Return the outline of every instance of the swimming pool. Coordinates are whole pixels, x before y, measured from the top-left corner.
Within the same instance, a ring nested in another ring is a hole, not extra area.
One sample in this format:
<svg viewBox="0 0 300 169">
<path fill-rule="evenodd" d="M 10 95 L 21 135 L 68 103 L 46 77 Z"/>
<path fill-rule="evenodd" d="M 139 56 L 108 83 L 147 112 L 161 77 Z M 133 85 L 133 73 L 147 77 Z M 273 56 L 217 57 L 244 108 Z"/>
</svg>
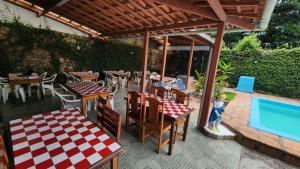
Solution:
<svg viewBox="0 0 300 169">
<path fill-rule="evenodd" d="M 253 96 L 252 101 L 250 120 L 250 127 L 265 131 L 280 136 L 293 140 L 300 142 L 300 106 L 291 104 L 284 103 L 267 99 L 254 97 Z"/>
</svg>

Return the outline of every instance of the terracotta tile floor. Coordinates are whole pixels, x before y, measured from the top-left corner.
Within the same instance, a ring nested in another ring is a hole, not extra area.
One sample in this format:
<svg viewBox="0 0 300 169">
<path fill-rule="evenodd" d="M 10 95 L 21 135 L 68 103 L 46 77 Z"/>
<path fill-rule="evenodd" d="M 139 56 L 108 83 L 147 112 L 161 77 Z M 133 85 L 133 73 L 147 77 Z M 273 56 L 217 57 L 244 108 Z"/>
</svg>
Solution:
<svg viewBox="0 0 300 169">
<path fill-rule="evenodd" d="M 292 141 L 282 137 L 275 135 L 259 130 L 249 127 L 249 117 L 250 113 L 251 101 L 253 96 L 271 99 L 289 103 L 296 104 L 300 105 L 300 101 L 281 97 L 267 95 L 256 93 L 252 94 L 235 91 L 233 91 L 237 93 L 235 99 L 228 104 L 226 108 L 225 112 L 223 116 L 223 122 L 232 129 L 238 132 L 237 141 L 244 145 L 258 150 L 262 152 L 273 156 L 281 159 L 285 161 L 293 164 L 300 165 L 300 142 Z M 234 89 L 226 89 L 231 91 Z"/>
</svg>

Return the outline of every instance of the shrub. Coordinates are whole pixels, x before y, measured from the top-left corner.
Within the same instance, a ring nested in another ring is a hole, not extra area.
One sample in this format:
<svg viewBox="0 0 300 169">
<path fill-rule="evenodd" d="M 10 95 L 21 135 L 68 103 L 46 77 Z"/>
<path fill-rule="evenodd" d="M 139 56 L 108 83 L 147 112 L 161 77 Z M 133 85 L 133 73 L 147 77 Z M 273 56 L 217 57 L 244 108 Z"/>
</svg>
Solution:
<svg viewBox="0 0 300 169">
<path fill-rule="evenodd" d="M 252 33 L 254 34 L 250 34 L 250 35 L 245 37 L 237 43 L 237 45 L 232 49 L 235 51 L 248 51 L 259 50 L 261 49 L 261 45 L 260 41 L 257 37 L 256 34 Z"/>
<path fill-rule="evenodd" d="M 255 90 L 293 98 L 300 98 L 300 48 L 294 48 L 292 49 L 279 49 L 264 51 L 263 50 L 259 51 L 256 50 L 252 51 L 229 51 L 222 52 L 221 57 L 224 59 L 231 61 L 233 67 L 232 74 L 229 75 L 229 81 L 230 85 L 235 87 L 237 83 L 239 77 L 243 75 L 248 76 L 252 76 L 256 78 L 255 86 Z"/>
</svg>

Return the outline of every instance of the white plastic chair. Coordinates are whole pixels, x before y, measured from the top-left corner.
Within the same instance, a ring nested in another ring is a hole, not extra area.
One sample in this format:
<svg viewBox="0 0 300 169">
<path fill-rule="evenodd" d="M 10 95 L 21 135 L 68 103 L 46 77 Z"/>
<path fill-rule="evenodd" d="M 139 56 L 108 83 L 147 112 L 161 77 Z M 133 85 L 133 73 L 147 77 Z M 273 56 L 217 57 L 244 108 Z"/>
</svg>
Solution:
<svg viewBox="0 0 300 169">
<path fill-rule="evenodd" d="M 73 79 L 68 73 L 64 72 L 63 73 L 65 76 L 67 80 L 67 83 L 73 83 Z"/>
<path fill-rule="evenodd" d="M 73 82 L 80 82 L 80 79 L 79 79 L 72 75 L 69 76 L 72 78 Z"/>
<path fill-rule="evenodd" d="M 94 72 L 95 80 L 96 82 L 98 80 L 99 76 L 99 72 Z"/>
<path fill-rule="evenodd" d="M 130 77 L 131 73 L 130 72 L 126 72 L 125 74 L 126 76 L 122 79 L 121 80 L 121 87 L 124 88 L 125 88 L 126 84 L 128 84 L 128 80 Z"/>
<path fill-rule="evenodd" d="M 39 88 L 41 87 L 39 83 L 36 83 L 28 85 L 27 92 L 29 97 L 31 97 L 32 93 L 31 92 L 31 88 L 33 87 L 37 87 L 37 95 L 40 100 L 41 97 Z M 40 76 L 42 79 L 42 81 L 45 77 L 46 79 L 47 72 L 43 72 Z"/>
<path fill-rule="evenodd" d="M 66 109 L 74 107 L 80 107 L 81 105 L 81 99 L 76 99 L 76 96 L 71 94 L 62 94 L 58 92 L 55 89 L 54 92 L 60 99 L 62 104 L 62 108 Z"/>
<path fill-rule="evenodd" d="M 53 97 L 55 97 L 55 95 L 54 90 L 55 92 L 54 87 L 53 85 L 55 80 L 57 76 L 57 74 L 53 74 L 52 76 L 48 78 L 44 78 L 43 80 L 43 84 L 42 88 L 43 86 L 43 92 L 45 96 L 45 89 L 49 89 L 50 90 Z"/>
<path fill-rule="evenodd" d="M 6 78 L 0 78 L 0 83 L 1 93 L 2 99 L 4 104 L 6 104 L 6 101 L 7 103 L 9 93 L 12 91 L 10 86 Z M 22 86 L 18 85 L 15 86 L 15 92 L 14 90 L 16 98 L 19 99 L 19 93 L 21 96 L 23 104 L 24 103 L 26 102 L 26 98 L 25 94 L 24 89 Z"/>
<path fill-rule="evenodd" d="M 110 94 L 111 98 L 110 103 L 112 109 L 114 110 L 114 96 L 116 93 L 118 89 L 118 84 L 113 84 L 110 88 Z"/>
</svg>

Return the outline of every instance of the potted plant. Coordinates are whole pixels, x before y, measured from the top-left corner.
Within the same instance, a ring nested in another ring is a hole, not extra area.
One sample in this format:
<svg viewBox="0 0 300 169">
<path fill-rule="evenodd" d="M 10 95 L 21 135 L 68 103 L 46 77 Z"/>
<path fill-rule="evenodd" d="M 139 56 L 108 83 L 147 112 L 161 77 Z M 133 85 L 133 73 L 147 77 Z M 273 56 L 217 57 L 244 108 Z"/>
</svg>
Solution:
<svg viewBox="0 0 300 169">
<path fill-rule="evenodd" d="M 199 73 L 196 69 L 195 71 L 196 75 L 196 79 L 194 80 L 193 84 L 195 88 L 196 93 L 200 95 L 202 95 L 203 90 L 205 81 L 205 75 L 203 73 Z"/>
</svg>

